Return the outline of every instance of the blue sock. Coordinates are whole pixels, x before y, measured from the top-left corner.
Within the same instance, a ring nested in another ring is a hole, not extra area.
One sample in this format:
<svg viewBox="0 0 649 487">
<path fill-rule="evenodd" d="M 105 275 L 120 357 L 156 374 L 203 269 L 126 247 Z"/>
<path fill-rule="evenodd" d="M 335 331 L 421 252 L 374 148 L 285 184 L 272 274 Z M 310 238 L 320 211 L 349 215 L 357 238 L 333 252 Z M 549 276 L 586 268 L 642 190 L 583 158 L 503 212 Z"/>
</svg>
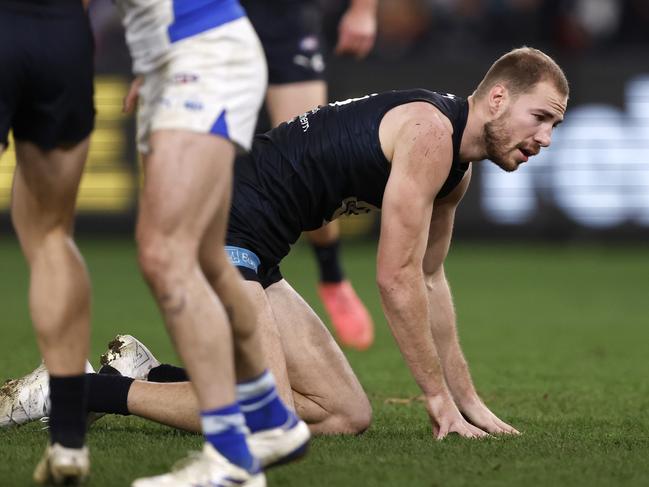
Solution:
<svg viewBox="0 0 649 487">
<path fill-rule="evenodd" d="M 211 410 L 201 412 L 201 420 L 203 432 L 206 440 L 222 455 L 234 464 L 249 471 L 257 470 L 256 461 L 252 456 L 248 448 L 245 437 L 246 428 L 245 419 L 238 404 L 235 403 L 231 405 Z"/>
<path fill-rule="evenodd" d="M 285 425 L 290 420 L 295 420 L 295 415 L 290 411 L 287 408 L 279 397 L 276 389 L 273 375 L 267 369 L 262 375 L 257 378 L 250 381 L 237 384 L 237 399 L 241 409 L 245 417 L 246 423 L 252 433 Z"/>
</svg>

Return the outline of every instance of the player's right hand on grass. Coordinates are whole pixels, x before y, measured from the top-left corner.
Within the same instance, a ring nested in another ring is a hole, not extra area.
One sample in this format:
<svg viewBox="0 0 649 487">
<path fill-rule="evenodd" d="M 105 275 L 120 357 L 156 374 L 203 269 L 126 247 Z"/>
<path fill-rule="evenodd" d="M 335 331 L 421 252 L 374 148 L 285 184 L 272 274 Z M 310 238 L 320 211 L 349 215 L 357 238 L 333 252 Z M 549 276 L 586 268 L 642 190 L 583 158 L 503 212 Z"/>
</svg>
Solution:
<svg viewBox="0 0 649 487">
<path fill-rule="evenodd" d="M 477 401 L 469 405 L 462 407 L 462 412 L 467 419 L 474 425 L 479 427 L 493 435 L 507 434 L 517 435 L 521 433 L 513 427 L 501 420 L 481 401 L 477 399 Z"/>
<path fill-rule="evenodd" d="M 444 439 L 449 433 L 455 433 L 463 437 L 470 438 L 481 438 L 489 436 L 488 433 L 466 421 L 455 404 L 449 394 L 426 398 L 427 409 L 432 423 L 434 436 L 438 440 Z"/>
</svg>

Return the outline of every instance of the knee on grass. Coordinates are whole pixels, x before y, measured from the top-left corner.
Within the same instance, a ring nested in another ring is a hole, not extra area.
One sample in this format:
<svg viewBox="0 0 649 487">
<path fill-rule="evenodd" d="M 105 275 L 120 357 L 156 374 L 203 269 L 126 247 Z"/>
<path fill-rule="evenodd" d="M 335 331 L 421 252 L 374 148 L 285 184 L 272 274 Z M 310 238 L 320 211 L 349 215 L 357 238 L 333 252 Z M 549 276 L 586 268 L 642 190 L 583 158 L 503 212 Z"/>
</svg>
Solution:
<svg viewBox="0 0 649 487">
<path fill-rule="evenodd" d="M 345 408 L 339 411 L 333 411 L 330 415 L 322 424 L 321 434 L 334 434 L 357 435 L 364 433 L 371 425 L 372 417 L 372 410 L 369 402 L 365 396 L 362 400 L 357 400 L 348 402 Z"/>
</svg>

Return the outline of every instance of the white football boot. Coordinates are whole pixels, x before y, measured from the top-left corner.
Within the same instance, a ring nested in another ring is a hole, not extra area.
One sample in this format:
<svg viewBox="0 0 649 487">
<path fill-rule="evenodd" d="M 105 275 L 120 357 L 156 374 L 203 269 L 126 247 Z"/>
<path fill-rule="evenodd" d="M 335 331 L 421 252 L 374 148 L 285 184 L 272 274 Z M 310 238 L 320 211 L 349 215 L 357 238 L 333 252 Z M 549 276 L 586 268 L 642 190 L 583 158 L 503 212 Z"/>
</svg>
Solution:
<svg viewBox="0 0 649 487">
<path fill-rule="evenodd" d="M 295 414 L 291 413 L 286 423 L 280 427 L 264 430 L 249 434 L 246 438 L 251 454 L 259 460 L 263 468 L 267 468 L 290 462 L 299 458 L 307 453 L 310 436 L 310 431 L 306 423 L 298 418 Z"/>
<path fill-rule="evenodd" d="M 251 473 L 231 463 L 224 457 L 209 443 L 205 443 L 202 452 L 194 452 L 169 473 L 157 476 L 139 479 L 132 482 L 132 487 L 266 487 L 265 477 L 262 471 Z"/>
<path fill-rule="evenodd" d="M 34 420 L 40 420 L 49 415 L 50 410 L 49 389 L 49 375 L 43 362 L 36 369 L 22 378 L 9 380 L 0 388 L 0 428 L 15 425 L 21 425 Z M 86 373 L 94 372 L 90 363 L 86 361 Z"/>
<path fill-rule="evenodd" d="M 72 485 L 79 484 L 85 481 L 89 474 L 90 468 L 90 464 L 88 448 L 85 446 L 81 448 L 66 448 L 56 443 L 52 445 L 48 445 L 42 458 L 37 465 L 33 475 L 34 481 L 39 484 Z"/>
<path fill-rule="evenodd" d="M 146 380 L 149 372 L 151 369 L 160 365 L 160 363 L 145 345 L 134 337 L 130 335 L 117 335 L 108 345 L 108 349 L 100 358 L 100 362 L 102 366 L 106 365 L 114 368 L 123 376 L 129 377 L 140 380 Z"/>
</svg>

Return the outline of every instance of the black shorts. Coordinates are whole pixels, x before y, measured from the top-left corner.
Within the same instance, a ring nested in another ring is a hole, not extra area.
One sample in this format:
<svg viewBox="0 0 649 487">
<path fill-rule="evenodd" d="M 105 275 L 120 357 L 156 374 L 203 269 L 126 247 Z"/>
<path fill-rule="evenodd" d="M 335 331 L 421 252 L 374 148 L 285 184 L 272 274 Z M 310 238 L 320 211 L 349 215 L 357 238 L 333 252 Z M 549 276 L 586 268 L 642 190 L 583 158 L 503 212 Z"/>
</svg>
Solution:
<svg viewBox="0 0 649 487">
<path fill-rule="evenodd" d="M 324 78 L 325 64 L 321 48 L 322 44 L 321 28 L 322 18 L 316 2 L 309 1 L 265 0 L 241 0 L 250 20 L 258 34 L 265 52 L 268 66 L 268 81 L 271 86 L 305 81 L 320 80 Z"/>
<path fill-rule="evenodd" d="M 88 19 L 80 1 L 62 0 L 58 7 L 50 7 L 46 11 L 17 7 L 18 2 L 8 2 L 0 0 L 0 99 L 0 144 L 8 145 L 8 133 L 12 128 L 15 139 L 32 142 L 46 151 L 62 145 L 73 144 L 85 139 L 93 130 L 95 113 L 93 99 L 93 38 Z"/>
</svg>

